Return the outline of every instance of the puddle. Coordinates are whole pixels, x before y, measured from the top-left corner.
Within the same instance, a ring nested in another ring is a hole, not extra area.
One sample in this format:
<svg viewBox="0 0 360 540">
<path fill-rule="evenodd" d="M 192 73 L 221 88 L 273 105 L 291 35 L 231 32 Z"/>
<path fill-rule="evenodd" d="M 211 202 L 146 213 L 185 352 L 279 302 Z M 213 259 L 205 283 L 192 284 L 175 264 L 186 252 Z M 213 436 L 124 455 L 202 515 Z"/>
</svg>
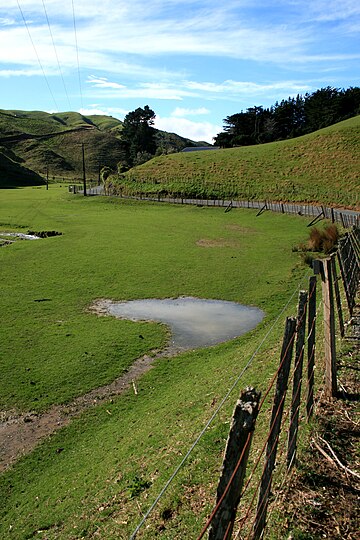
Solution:
<svg viewBox="0 0 360 540">
<path fill-rule="evenodd" d="M 239 304 L 234 302 L 186 297 L 181 297 L 176 299 L 152 299 L 123 302 L 101 301 L 97 303 L 97 310 L 116 317 L 138 321 L 150 320 L 164 323 L 170 327 L 171 332 L 170 351 L 178 351 L 211 346 L 240 336 L 256 327 L 262 320 L 265 314 L 260 309 Z"/>
<path fill-rule="evenodd" d="M 36 240 L 40 239 L 40 237 L 33 234 L 16 233 L 14 232 L 12 233 L 8 232 L 0 232 L 0 236 L 3 237 L 10 237 L 22 239 L 27 240 Z"/>
</svg>

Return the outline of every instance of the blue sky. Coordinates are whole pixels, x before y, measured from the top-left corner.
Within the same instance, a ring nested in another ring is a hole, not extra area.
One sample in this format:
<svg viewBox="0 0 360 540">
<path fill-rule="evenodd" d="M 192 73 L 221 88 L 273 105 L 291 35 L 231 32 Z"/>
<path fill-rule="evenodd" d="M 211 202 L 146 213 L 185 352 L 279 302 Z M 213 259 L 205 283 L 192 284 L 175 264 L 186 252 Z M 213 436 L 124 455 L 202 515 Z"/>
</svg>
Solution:
<svg viewBox="0 0 360 540">
<path fill-rule="evenodd" d="M 256 0 L 228 0 L 224 6 L 219 0 L 126 0 L 0 0 L 0 108 L 11 109 L 58 111 L 74 110 L 87 114 L 108 114 L 122 119 L 128 111 L 148 104 L 156 113 L 156 127 L 181 134 L 195 140 L 211 140 L 222 128 L 224 117 L 255 105 L 267 106 L 299 93 L 304 94 L 325 86 L 344 88 L 360 85 L 360 0 Z"/>
</svg>

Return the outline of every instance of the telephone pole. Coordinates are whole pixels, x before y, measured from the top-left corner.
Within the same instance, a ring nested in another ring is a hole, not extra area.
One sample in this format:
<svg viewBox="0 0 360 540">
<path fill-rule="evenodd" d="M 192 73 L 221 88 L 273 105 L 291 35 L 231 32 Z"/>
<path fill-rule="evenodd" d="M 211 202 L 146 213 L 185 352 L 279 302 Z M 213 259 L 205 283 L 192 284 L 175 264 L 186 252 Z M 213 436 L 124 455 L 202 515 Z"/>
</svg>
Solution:
<svg viewBox="0 0 360 540">
<path fill-rule="evenodd" d="M 84 196 L 86 196 L 87 195 L 86 190 L 86 179 L 85 162 L 85 156 L 84 143 L 82 143 L 82 157 L 83 175 L 83 186 Z"/>
</svg>

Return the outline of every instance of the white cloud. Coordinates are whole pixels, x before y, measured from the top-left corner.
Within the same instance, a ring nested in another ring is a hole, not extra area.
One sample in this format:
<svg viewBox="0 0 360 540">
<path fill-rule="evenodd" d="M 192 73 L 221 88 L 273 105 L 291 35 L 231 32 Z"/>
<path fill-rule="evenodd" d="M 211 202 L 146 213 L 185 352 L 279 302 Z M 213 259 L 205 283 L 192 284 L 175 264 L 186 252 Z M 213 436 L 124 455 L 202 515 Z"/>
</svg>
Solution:
<svg viewBox="0 0 360 540">
<path fill-rule="evenodd" d="M 341 3 L 337 0 L 314 0 L 311 2 L 306 2 L 306 11 L 309 15 L 311 20 L 322 21 L 320 22 L 341 21 L 347 19 L 351 20 L 352 19 L 360 14 L 360 5 L 358 0 L 342 0 Z"/>
<path fill-rule="evenodd" d="M 151 77 L 151 67 L 126 61 L 126 55 L 135 55 L 145 63 L 155 56 L 166 57 L 170 55 L 199 55 L 267 62 L 291 66 L 295 63 L 305 63 L 309 61 L 342 61 L 329 51 L 327 55 L 314 57 L 310 47 L 320 39 L 321 32 L 316 28 L 312 21 L 347 21 L 356 29 L 356 18 L 360 13 L 358 0 L 343 0 L 340 5 L 338 0 L 314 0 L 310 3 L 304 0 L 275 0 L 254 4 L 248 0 L 230 1 L 225 4 L 210 0 L 205 4 L 199 0 L 155 0 L 150 3 L 144 0 L 133 0 L 130 4 L 120 1 L 115 4 L 107 0 L 96 2 L 89 0 L 76 0 L 77 35 L 80 62 L 82 69 L 95 69 L 101 72 L 126 73 L 128 77 L 145 76 Z M 3 28 L 0 38 L 0 62 L 34 66 L 37 62 L 15 0 L 0 0 L 0 6 L 7 15 L 0 20 Z M 60 61 L 63 66 L 76 69 L 75 37 L 72 22 L 72 5 L 58 0 L 47 2 L 47 9 Z M 55 61 L 41 0 L 22 0 L 21 5 L 34 42 L 46 72 Z M 270 17 L 272 8 L 278 8 L 277 17 Z M 344 59 L 352 59 L 351 56 L 344 55 Z"/>
<path fill-rule="evenodd" d="M 180 88 L 181 85 L 177 85 L 165 82 L 163 83 L 152 83 L 144 82 L 136 84 L 132 87 L 126 87 L 117 83 L 106 80 L 93 77 L 89 77 L 87 82 L 92 86 L 92 90 L 86 94 L 89 96 L 100 97 L 109 99 L 130 98 L 155 99 L 166 100 L 173 100 L 178 101 L 186 97 L 197 95 L 188 90 Z"/>
<path fill-rule="evenodd" d="M 184 85 L 191 90 L 196 90 L 204 93 L 213 94 L 246 94 L 259 95 L 274 91 L 299 92 L 308 91 L 311 87 L 307 83 L 296 81 L 283 81 L 264 83 L 258 83 L 247 81 L 241 81 L 227 80 L 221 83 L 207 82 L 185 81 Z"/>
<path fill-rule="evenodd" d="M 118 89 L 122 89 L 127 88 L 123 85 L 115 82 L 110 82 L 107 78 L 103 77 L 101 77 L 89 76 L 87 82 L 88 83 L 97 88 L 107 88 Z"/>
<path fill-rule="evenodd" d="M 11 26 L 15 24 L 15 20 L 11 18 L 4 18 L 0 17 L 0 26 Z"/>
<path fill-rule="evenodd" d="M 102 107 L 96 104 L 95 104 L 87 108 L 83 108 L 79 109 L 79 113 L 85 116 L 92 115 L 111 116 L 122 119 L 128 112 L 126 109 L 109 107 Z"/>
<path fill-rule="evenodd" d="M 159 129 L 177 134 L 195 141 L 205 141 L 213 144 L 213 139 L 222 129 L 222 127 L 210 122 L 195 122 L 184 118 L 170 117 L 164 117 L 156 116 L 155 123 L 155 127 Z"/>
<path fill-rule="evenodd" d="M 171 116 L 176 117 L 194 116 L 201 115 L 206 115 L 210 113 L 210 110 L 204 107 L 203 107 L 196 109 L 190 109 L 178 107 L 171 113 Z"/>
<path fill-rule="evenodd" d="M 42 76 L 42 71 L 39 69 L 0 69 L 0 77 L 6 77 L 4 78 L 25 76 L 27 77 L 40 76 Z"/>
<path fill-rule="evenodd" d="M 211 102 L 213 114 L 217 111 L 217 121 L 228 114 L 229 102 L 237 103 L 240 109 L 260 101 L 266 106 L 279 99 L 316 89 L 321 74 L 341 73 L 337 80 L 330 74 L 324 85 L 347 86 L 357 80 L 357 62 L 360 57 L 360 43 L 356 36 L 360 26 L 360 5 L 358 0 L 295 0 L 230 0 L 221 3 L 217 0 L 152 0 L 112 1 L 76 0 L 75 4 L 78 49 L 83 102 L 87 109 L 107 112 L 108 108 L 102 105 L 89 107 L 88 103 L 112 104 L 128 108 L 144 105 L 133 101 L 149 100 L 151 106 L 162 113 L 160 100 L 173 101 L 171 115 L 165 113 L 161 121 L 178 122 L 179 129 L 185 128 L 181 121 L 188 121 L 188 128 L 196 131 L 201 125 L 204 133 L 210 133 L 212 124 L 204 122 L 190 122 L 195 116 L 208 114 L 207 109 L 199 106 Z M 57 98 L 63 92 L 42 0 L 19 0 L 36 50 L 35 52 L 20 13 L 17 0 L 0 0 L 0 73 L 3 102 L 15 107 L 14 98 L 36 107 L 45 106 L 46 90 L 38 92 L 39 84 L 32 86 L 31 76 L 42 77 L 37 54 Z M 76 99 L 79 108 L 78 69 L 73 20 L 72 3 L 61 0 L 47 0 L 46 5 L 57 53 L 72 102 Z M 20 76 L 26 76 L 26 90 L 20 98 L 14 88 Z M 300 80 L 300 73 L 313 81 Z"/>
<path fill-rule="evenodd" d="M 297 81 L 282 81 L 267 83 L 258 83 L 247 81 L 237 81 L 229 80 L 217 83 L 186 80 L 174 82 L 158 82 L 154 83 L 148 82 L 139 83 L 131 87 L 125 87 L 115 82 L 111 82 L 104 78 L 88 77 L 88 82 L 97 91 L 91 93 L 92 97 L 121 98 L 135 98 L 169 100 L 177 101 L 193 97 L 209 100 L 217 99 L 220 95 L 226 99 L 239 99 L 249 94 L 254 97 L 261 96 L 277 95 L 281 93 L 286 96 L 309 91 L 313 88 L 309 83 Z M 204 107 L 195 109 L 178 107 L 173 111 L 172 116 L 180 117 L 202 115 L 210 113 L 208 109 Z"/>
</svg>

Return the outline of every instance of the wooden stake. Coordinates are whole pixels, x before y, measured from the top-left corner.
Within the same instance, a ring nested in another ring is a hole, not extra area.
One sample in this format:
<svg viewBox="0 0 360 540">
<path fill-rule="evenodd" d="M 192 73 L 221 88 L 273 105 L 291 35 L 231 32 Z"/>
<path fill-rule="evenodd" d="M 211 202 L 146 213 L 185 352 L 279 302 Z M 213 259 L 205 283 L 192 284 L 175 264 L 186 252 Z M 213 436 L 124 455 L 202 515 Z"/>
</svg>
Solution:
<svg viewBox="0 0 360 540">
<path fill-rule="evenodd" d="M 300 291 L 299 300 L 297 322 L 297 334 L 295 358 L 295 367 L 293 381 L 293 385 L 291 409 L 288 439 L 287 466 L 289 470 L 294 463 L 296 455 L 298 429 L 302 379 L 302 378 L 305 338 L 306 318 L 307 311 L 308 295 L 307 291 Z"/>
<path fill-rule="evenodd" d="M 296 327 L 296 318 L 287 318 L 286 323 L 280 362 L 272 411 L 270 426 L 270 430 L 268 438 L 264 468 L 261 480 L 257 510 L 254 526 L 253 540 L 261 538 L 265 527 L 268 503 L 272 481 L 272 476 L 275 465 L 278 442 L 280 434 L 282 416 L 284 407 L 291 361 Z"/>
<path fill-rule="evenodd" d="M 336 254 L 331 255 L 331 265 L 332 271 L 333 281 L 335 296 L 337 307 L 338 318 L 340 330 L 341 337 L 344 337 L 345 333 L 343 316 L 342 309 L 340 291 L 339 284 L 336 267 Z"/>
<path fill-rule="evenodd" d="M 86 188 L 86 177 L 85 160 L 85 156 L 84 143 L 81 144 L 82 148 L 82 159 L 83 177 L 83 193 L 85 197 L 87 195 Z"/>
<path fill-rule="evenodd" d="M 333 289 L 332 276 L 331 259 L 329 258 L 321 261 L 322 267 L 321 278 L 322 276 L 322 289 L 324 313 L 324 338 L 325 342 L 324 346 L 325 360 L 325 394 L 329 397 L 334 397 L 337 393 L 337 381 L 336 358 L 335 335 L 335 323 L 334 308 Z"/>
<path fill-rule="evenodd" d="M 308 338 L 307 336 L 308 344 L 308 384 L 307 401 L 306 408 L 308 421 L 313 414 L 314 402 L 314 380 L 315 358 L 316 330 L 316 295 L 317 279 L 315 275 L 309 278 L 309 295 L 308 318 Z"/>
<path fill-rule="evenodd" d="M 240 500 L 241 494 L 252 437 L 258 412 L 258 408 L 261 394 L 252 388 L 247 388 L 238 401 L 235 408 L 224 457 L 223 468 L 217 491 L 217 505 L 220 505 L 213 518 L 208 538 L 210 540 L 221 540 L 231 537 L 236 515 L 236 511 Z"/>
</svg>

